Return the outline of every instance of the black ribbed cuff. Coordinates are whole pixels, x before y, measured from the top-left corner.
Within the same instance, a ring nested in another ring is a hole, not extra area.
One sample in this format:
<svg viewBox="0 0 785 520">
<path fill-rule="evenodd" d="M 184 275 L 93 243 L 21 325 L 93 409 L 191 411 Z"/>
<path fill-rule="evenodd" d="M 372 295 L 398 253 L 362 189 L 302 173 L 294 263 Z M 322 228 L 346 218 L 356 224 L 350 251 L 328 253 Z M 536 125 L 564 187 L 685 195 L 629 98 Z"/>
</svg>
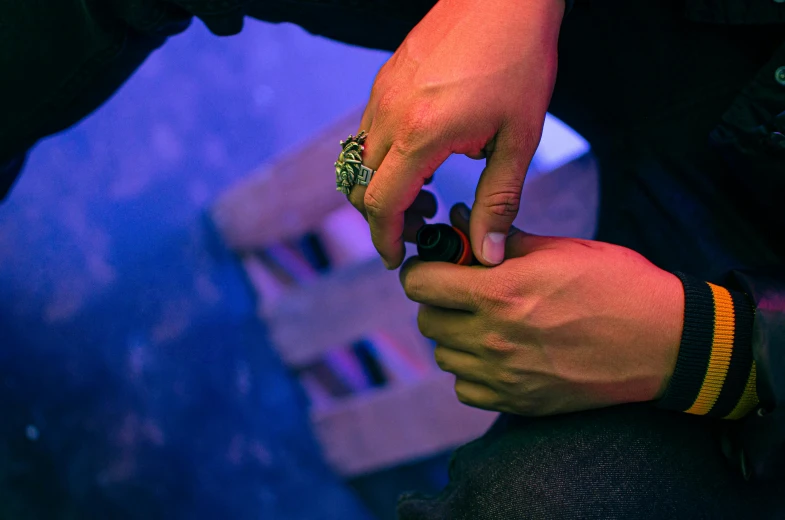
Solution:
<svg viewBox="0 0 785 520">
<path fill-rule="evenodd" d="M 664 396 L 656 404 L 660 407 L 696 414 L 730 418 L 738 418 L 744 415 L 758 403 L 755 391 L 755 368 L 751 350 L 751 340 L 754 315 L 754 306 L 746 295 L 693 278 L 682 273 L 676 272 L 684 287 L 685 299 L 684 324 L 680 348 L 675 369 Z"/>
</svg>

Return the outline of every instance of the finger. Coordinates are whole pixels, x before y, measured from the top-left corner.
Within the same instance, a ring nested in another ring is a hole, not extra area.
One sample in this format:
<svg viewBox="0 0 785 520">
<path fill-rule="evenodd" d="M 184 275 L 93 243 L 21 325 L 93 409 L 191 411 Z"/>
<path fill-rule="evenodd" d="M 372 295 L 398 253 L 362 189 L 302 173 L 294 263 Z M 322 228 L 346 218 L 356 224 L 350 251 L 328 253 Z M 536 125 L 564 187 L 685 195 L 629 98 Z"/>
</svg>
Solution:
<svg viewBox="0 0 785 520">
<path fill-rule="evenodd" d="M 407 261 L 402 268 L 400 274 L 400 279 L 407 297 L 415 302 L 444 308 L 474 312 L 478 311 L 479 301 L 478 287 L 482 280 L 479 271 L 475 268 L 442 262 L 424 262 L 415 257 Z"/>
<path fill-rule="evenodd" d="M 435 195 L 427 191 L 421 190 L 411 207 L 404 213 L 404 229 L 403 236 L 404 242 L 416 243 L 416 236 L 418 231 L 425 223 L 425 218 L 432 218 L 435 214 L 437 210 L 437 201 Z"/>
<path fill-rule="evenodd" d="M 536 145 L 533 139 L 524 139 L 520 137 L 521 132 L 514 131 L 510 126 L 501 128 L 496 138 L 495 148 L 488 158 L 477 187 L 471 219 L 471 230 L 470 237 L 475 257 L 485 265 L 497 265 L 503 261 L 506 236 L 518 212 L 524 179 Z"/>
<path fill-rule="evenodd" d="M 511 226 L 507 236 L 505 247 L 505 258 L 515 258 L 520 257 L 547 246 L 552 238 L 531 234 L 523 231 L 513 226 Z M 471 211 L 463 202 L 455 205 L 451 208 L 450 215 L 451 224 L 466 234 L 469 235 L 470 219 Z"/>
<path fill-rule="evenodd" d="M 441 345 L 437 345 L 434 351 L 434 358 L 438 367 L 442 370 L 454 374 L 459 378 L 481 384 L 485 383 L 481 374 L 483 370 L 483 363 L 477 356 Z"/>
<path fill-rule="evenodd" d="M 421 305 L 418 314 L 418 327 L 422 335 L 446 347 L 472 355 L 476 354 L 482 339 L 478 334 L 481 329 L 478 325 L 476 315 L 463 311 L 425 305 Z"/>
<path fill-rule="evenodd" d="M 494 411 L 497 411 L 497 405 L 500 401 L 499 395 L 492 389 L 484 385 L 471 381 L 456 377 L 455 392 L 458 399 L 461 403 L 477 408 Z"/>
<path fill-rule="evenodd" d="M 425 219 L 421 216 L 417 214 L 413 214 L 411 211 L 407 211 L 404 216 L 404 228 L 403 237 L 405 242 L 416 243 L 417 239 L 416 239 L 418 230 L 425 224 Z"/>
<path fill-rule="evenodd" d="M 434 194 L 423 189 L 418 195 L 411 207 L 404 213 L 404 227 L 403 238 L 404 242 L 416 243 L 416 236 L 417 232 L 425 223 L 425 218 L 433 218 L 438 208 L 437 200 Z"/>
<path fill-rule="evenodd" d="M 387 135 L 379 121 L 375 119 L 371 120 L 369 115 L 364 115 L 363 120 L 361 124 L 360 131 L 366 131 L 367 136 L 363 146 L 362 155 L 362 164 L 372 169 L 376 170 L 389 150 L 391 145 L 391 139 Z M 350 203 L 368 220 L 368 216 L 365 206 L 364 200 L 367 189 L 365 186 L 356 185 L 351 188 L 348 198 Z M 375 181 L 376 175 L 375 174 L 371 182 Z M 366 107 L 366 114 L 370 112 Z"/>
<path fill-rule="evenodd" d="M 415 152 L 404 151 L 399 145 L 393 145 L 385 156 L 374 177 L 364 194 L 363 202 L 371 230 L 372 241 L 388 268 L 392 269 L 398 267 L 404 259 L 403 226 L 403 215 L 405 210 L 411 206 L 424 184 L 425 179 L 431 176 L 436 169 L 446 160 L 450 153 L 448 149 L 434 150 L 423 149 Z"/>
<path fill-rule="evenodd" d="M 412 204 L 407 211 L 417 213 L 426 218 L 434 218 L 438 208 L 437 200 L 434 194 L 426 190 L 421 190 Z"/>
<path fill-rule="evenodd" d="M 389 150 L 392 141 L 384 127 L 382 119 L 376 117 L 379 99 L 379 95 L 377 86 L 378 74 L 370 98 L 364 110 L 357 133 L 365 131 L 367 135 L 362 152 L 362 163 L 371 169 L 376 170 Z M 367 187 L 356 185 L 352 187 L 349 197 L 350 203 L 368 220 L 363 201 Z"/>
<path fill-rule="evenodd" d="M 470 216 L 471 212 L 467 205 L 463 203 L 458 203 L 451 208 L 449 216 L 451 224 L 469 237 L 469 230 Z"/>
</svg>

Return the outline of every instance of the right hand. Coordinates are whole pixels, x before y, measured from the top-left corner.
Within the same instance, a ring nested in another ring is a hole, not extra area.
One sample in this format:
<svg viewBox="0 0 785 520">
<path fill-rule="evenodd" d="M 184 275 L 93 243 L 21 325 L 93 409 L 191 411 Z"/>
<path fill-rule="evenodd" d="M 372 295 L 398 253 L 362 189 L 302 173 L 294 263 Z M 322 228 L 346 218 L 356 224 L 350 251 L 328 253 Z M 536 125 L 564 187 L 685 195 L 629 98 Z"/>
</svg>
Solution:
<svg viewBox="0 0 785 520">
<path fill-rule="evenodd" d="M 374 244 L 388 267 L 396 268 L 403 260 L 404 213 L 414 202 L 424 183 L 452 153 L 488 159 L 477 187 L 471 222 L 471 240 L 476 258 L 485 265 L 497 265 L 503 260 L 505 238 L 517 214 L 526 171 L 539 142 L 556 75 L 558 34 L 564 10 L 564 0 L 440 0 L 408 36 L 377 76 L 360 127 L 369 132 L 365 145 L 364 164 L 378 171 L 368 187 L 355 186 L 349 199 L 368 219 Z"/>
</svg>

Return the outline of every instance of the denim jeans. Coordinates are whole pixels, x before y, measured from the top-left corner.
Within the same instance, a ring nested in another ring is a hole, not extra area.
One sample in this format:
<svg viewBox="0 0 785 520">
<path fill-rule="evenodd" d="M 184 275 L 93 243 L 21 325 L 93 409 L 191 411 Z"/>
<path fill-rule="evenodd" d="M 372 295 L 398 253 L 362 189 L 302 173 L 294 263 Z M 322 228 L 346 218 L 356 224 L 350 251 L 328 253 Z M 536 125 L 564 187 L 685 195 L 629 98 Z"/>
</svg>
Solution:
<svg viewBox="0 0 785 520">
<path fill-rule="evenodd" d="M 775 514 L 776 503 L 782 495 L 772 488 L 758 488 L 728 468 L 716 433 L 719 423 L 699 417 L 687 417 L 638 404 L 552 417 L 532 419 L 503 415 L 485 436 L 457 450 L 451 462 L 449 485 L 438 497 L 425 497 L 412 494 L 400 498 L 398 511 L 400 520 L 589 519 L 666 519 L 781 518 L 782 508 Z"/>
</svg>

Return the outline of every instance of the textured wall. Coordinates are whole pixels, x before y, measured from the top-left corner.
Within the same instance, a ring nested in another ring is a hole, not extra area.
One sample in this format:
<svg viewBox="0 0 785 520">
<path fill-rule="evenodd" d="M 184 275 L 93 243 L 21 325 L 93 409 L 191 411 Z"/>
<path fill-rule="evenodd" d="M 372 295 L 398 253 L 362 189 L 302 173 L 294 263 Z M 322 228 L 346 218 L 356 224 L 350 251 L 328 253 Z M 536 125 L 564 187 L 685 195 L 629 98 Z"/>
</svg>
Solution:
<svg viewBox="0 0 785 520">
<path fill-rule="evenodd" d="M 283 148 L 294 146 L 362 101 L 385 54 L 351 48 L 306 35 L 300 28 L 249 22 L 242 35 L 222 40 L 211 35 L 198 23 L 158 51 L 107 105 L 76 127 L 37 146 L 22 178 L 0 210 L 0 493 L 0 518 L 27 519 L 22 504 L 38 512 L 28 518 L 115 518 L 350 519 L 366 517 L 358 502 L 324 465 L 309 431 L 300 392 L 266 345 L 264 330 L 253 318 L 252 300 L 232 259 L 213 238 L 201 216 L 204 208 L 220 190 Z M 353 82 L 336 81 L 333 72 L 346 57 L 355 60 Z"/>
<path fill-rule="evenodd" d="M 266 344 L 264 329 L 253 317 L 253 303 L 233 258 L 220 246 L 202 217 L 203 209 L 224 188 L 284 148 L 289 150 L 364 101 L 376 71 L 388 56 L 311 37 L 297 27 L 248 21 L 242 35 L 222 40 L 211 35 L 198 23 L 158 51 L 111 101 L 80 125 L 37 146 L 23 175 L 0 211 L 0 518 L 112 518 L 351 519 L 368 517 L 357 501 L 324 465 L 309 431 L 301 393 Z M 454 159 L 437 182 L 448 202 L 471 199 L 479 165 L 466 159 Z M 548 129 L 570 156 L 579 155 L 585 145 Z M 535 165 L 563 162 L 550 146 Z"/>
</svg>

